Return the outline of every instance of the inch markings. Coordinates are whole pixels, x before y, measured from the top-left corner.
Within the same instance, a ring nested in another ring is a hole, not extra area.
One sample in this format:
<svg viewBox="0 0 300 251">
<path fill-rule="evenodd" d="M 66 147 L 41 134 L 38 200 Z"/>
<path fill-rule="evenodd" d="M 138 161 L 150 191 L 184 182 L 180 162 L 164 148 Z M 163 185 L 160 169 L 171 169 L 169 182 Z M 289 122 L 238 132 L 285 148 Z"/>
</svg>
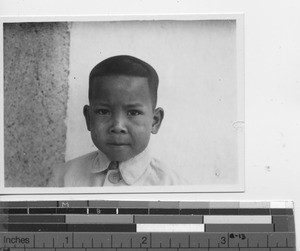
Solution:
<svg viewBox="0 0 300 251">
<path fill-rule="evenodd" d="M 198 251 L 295 251 L 295 229 L 293 203 L 289 202 L 197 202 L 129 201 L 18 201 L 16 202 L 0 202 L 0 251 L 94 251 L 98 250 L 107 251 Z"/>
</svg>

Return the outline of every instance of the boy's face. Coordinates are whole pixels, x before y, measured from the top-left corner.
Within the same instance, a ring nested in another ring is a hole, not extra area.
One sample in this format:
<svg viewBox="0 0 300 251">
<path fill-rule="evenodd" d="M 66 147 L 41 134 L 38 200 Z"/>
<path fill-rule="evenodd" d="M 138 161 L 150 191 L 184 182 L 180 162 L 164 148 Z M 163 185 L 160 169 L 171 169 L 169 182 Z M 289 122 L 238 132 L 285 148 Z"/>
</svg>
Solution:
<svg viewBox="0 0 300 251">
<path fill-rule="evenodd" d="M 88 129 L 91 133 L 92 139 L 97 148 L 103 152 L 112 161 L 125 161 L 135 156 L 143 151 L 147 146 L 149 142 L 151 133 L 157 134 L 164 115 L 162 108 L 153 109 L 151 97 L 147 78 L 126 76 L 106 76 L 104 77 L 97 77 L 92 80 L 92 93 L 89 106 L 84 106 L 84 113 Z"/>
</svg>

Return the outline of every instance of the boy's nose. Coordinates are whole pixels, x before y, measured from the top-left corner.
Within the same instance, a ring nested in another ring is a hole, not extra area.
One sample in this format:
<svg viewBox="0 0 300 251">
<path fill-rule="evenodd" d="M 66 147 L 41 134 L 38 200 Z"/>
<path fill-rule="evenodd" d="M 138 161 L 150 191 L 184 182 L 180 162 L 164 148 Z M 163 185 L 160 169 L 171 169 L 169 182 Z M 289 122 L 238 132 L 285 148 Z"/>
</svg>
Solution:
<svg viewBox="0 0 300 251">
<path fill-rule="evenodd" d="M 121 117 L 115 117 L 117 118 L 113 118 L 113 122 L 111 127 L 110 128 L 110 133 L 121 134 L 127 133 L 127 130 L 125 124 L 125 120 Z"/>
</svg>

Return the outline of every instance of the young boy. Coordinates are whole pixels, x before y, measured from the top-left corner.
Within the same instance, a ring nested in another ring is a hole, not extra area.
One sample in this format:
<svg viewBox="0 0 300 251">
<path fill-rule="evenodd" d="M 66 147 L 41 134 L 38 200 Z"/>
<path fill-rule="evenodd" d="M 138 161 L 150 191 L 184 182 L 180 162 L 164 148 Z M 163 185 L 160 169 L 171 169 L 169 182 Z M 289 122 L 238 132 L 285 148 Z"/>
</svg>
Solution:
<svg viewBox="0 0 300 251">
<path fill-rule="evenodd" d="M 135 57 L 122 55 L 109 58 L 96 65 L 92 70 L 89 77 L 89 105 L 85 105 L 83 111 L 86 120 L 87 128 L 91 134 L 92 141 L 98 150 L 70 161 L 61 166 L 56 172 L 53 180 L 55 186 L 113 186 L 132 185 L 136 186 L 159 185 L 177 185 L 181 183 L 180 178 L 173 171 L 162 166 L 161 162 L 151 157 L 148 147 L 151 134 L 156 134 L 160 128 L 164 115 L 163 109 L 156 106 L 157 101 L 158 75 L 151 65 Z"/>
</svg>

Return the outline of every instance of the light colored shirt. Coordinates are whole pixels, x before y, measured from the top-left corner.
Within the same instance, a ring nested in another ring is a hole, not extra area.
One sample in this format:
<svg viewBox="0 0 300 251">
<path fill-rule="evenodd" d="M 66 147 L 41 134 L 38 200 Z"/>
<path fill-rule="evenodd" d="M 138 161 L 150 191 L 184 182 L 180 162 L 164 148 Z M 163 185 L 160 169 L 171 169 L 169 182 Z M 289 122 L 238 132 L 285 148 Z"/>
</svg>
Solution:
<svg viewBox="0 0 300 251">
<path fill-rule="evenodd" d="M 68 187 L 97 186 L 142 186 L 165 185 L 179 185 L 185 183 L 174 171 L 166 167 L 158 160 L 151 157 L 147 149 L 130 160 L 119 163 L 119 168 L 116 170 L 108 170 L 108 168 L 110 161 L 102 151 L 96 151 L 69 161 L 56 169 L 53 177 L 48 186 Z"/>
</svg>

